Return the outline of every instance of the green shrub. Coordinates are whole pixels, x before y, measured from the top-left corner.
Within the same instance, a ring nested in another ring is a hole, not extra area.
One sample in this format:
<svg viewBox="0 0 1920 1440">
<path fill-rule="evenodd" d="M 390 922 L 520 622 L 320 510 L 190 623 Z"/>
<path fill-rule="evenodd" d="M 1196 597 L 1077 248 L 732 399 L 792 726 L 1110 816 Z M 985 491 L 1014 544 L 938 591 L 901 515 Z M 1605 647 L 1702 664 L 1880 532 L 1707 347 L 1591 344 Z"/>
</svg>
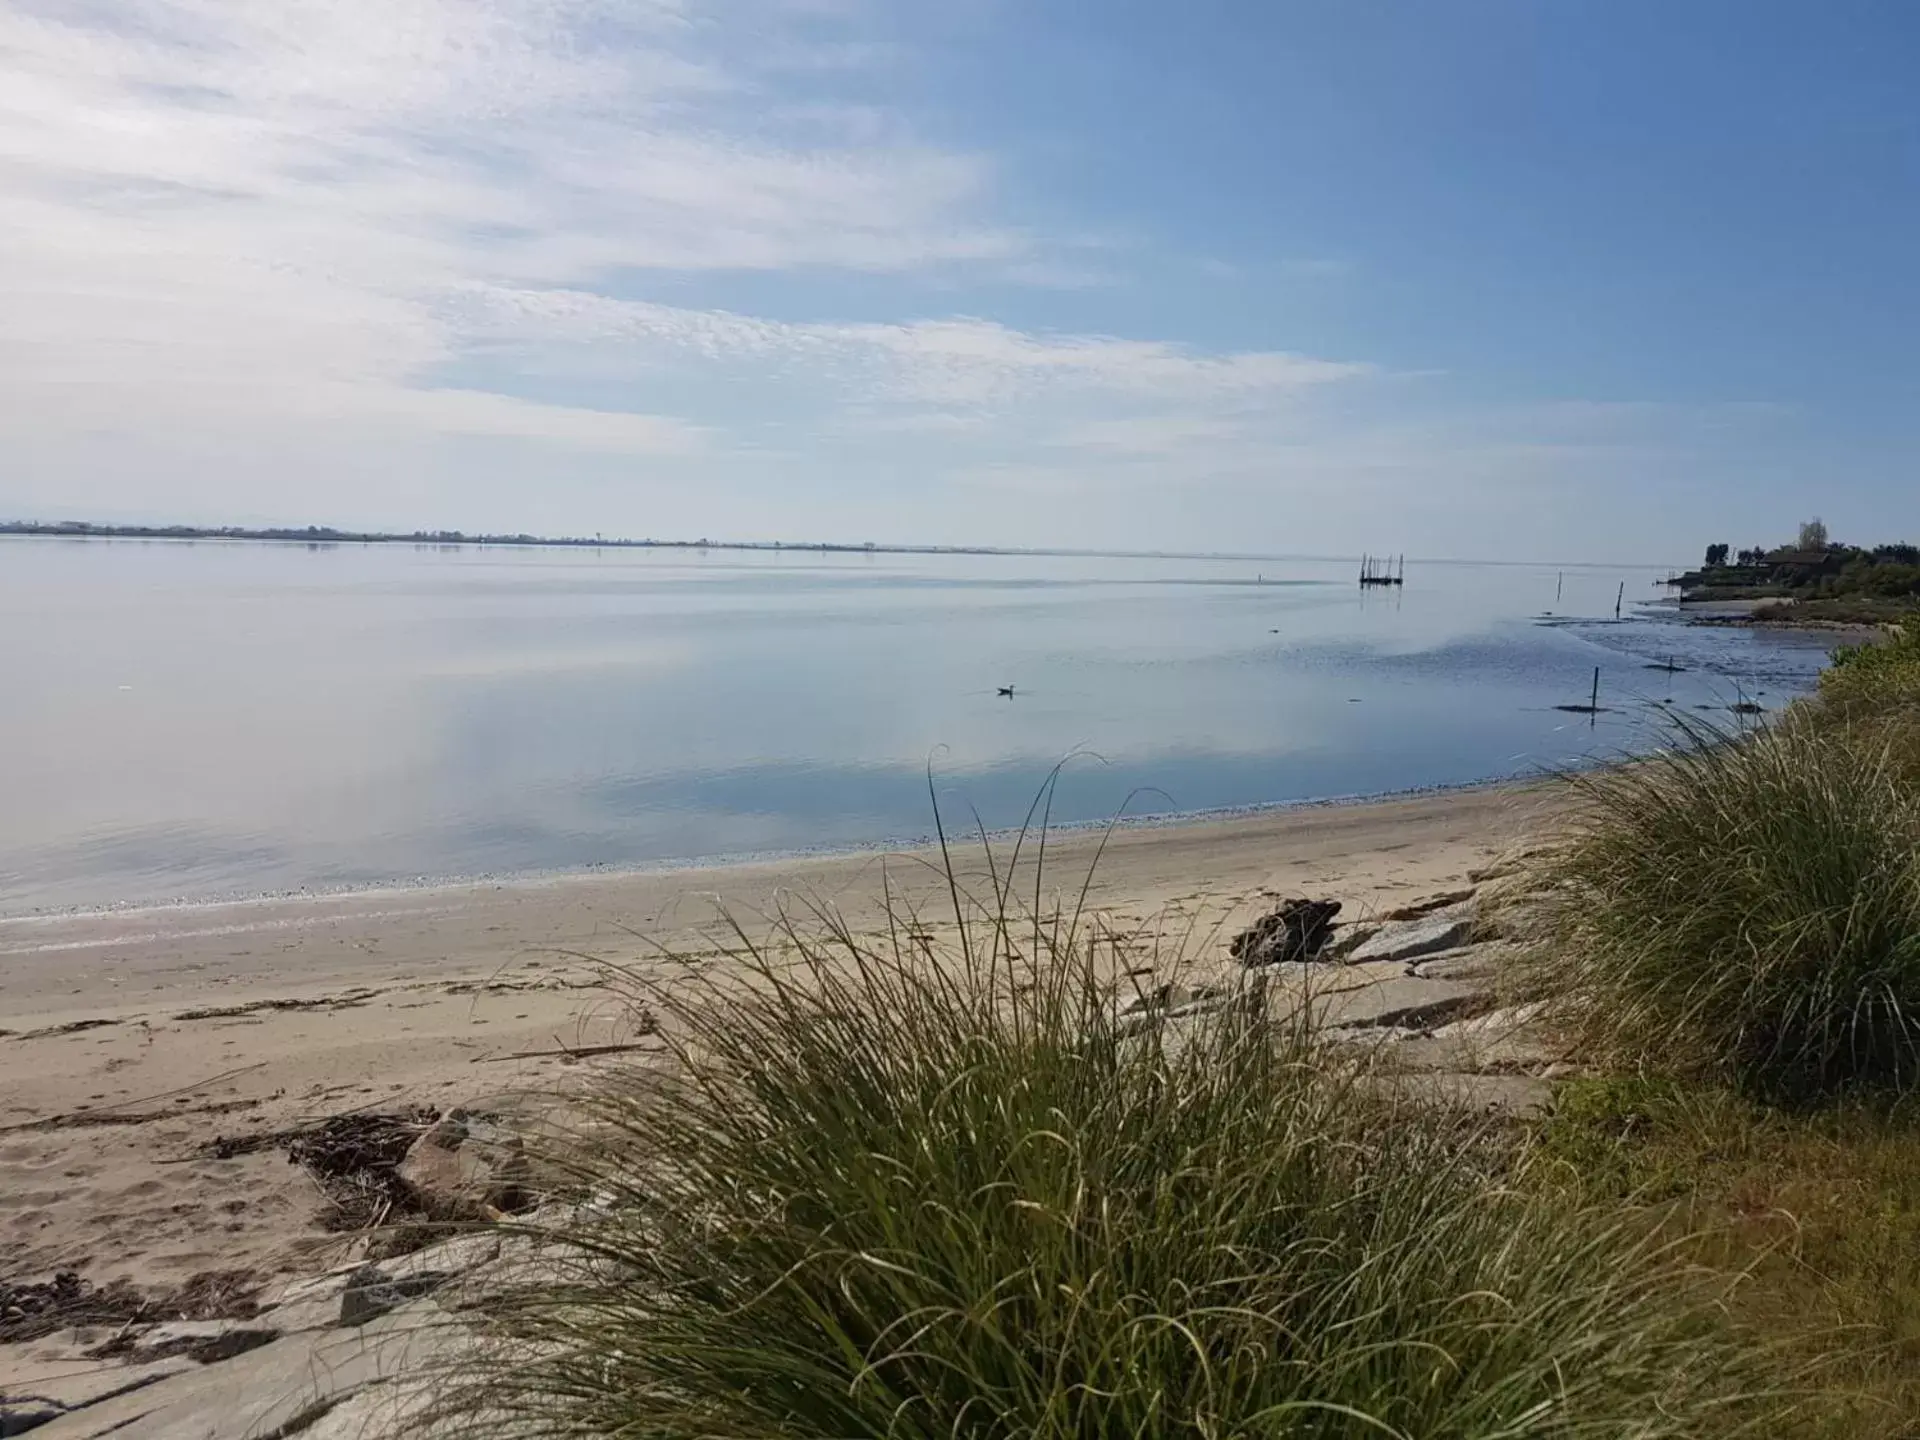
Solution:
<svg viewBox="0 0 1920 1440">
<path fill-rule="evenodd" d="M 1880 642 L 1840 648 L 1833 653 L 1831 666 L 1820 675 L 1819 692 L 1822 705 L 1846 718 L 1897 707 L 1920 707 L 1920 623 L 1894 628 Z"/>
<path fill-rule="evenodd" d="M 581 1266 L 499 1314 L 515 1345 L 472 1408 L 545 1434 L 680 1437 L 1348 1437 L 1696 1437 L 1776 1424 L 1790 1403 L 1759 1394 L 1764 1357 L 1736 1345 L 1697 1285 L 1635 1218 L 1508 1182 L 1525 1157 L 1485 1121 L 1411 1099 L 1331 1064 L 1294 1022 L 1268 1019 L 1252 990 L 1207 1020 L 1176 1022 L 1119 1015 L 1093 957 L 1113 948 L 1050 925 L 1012 926 L 1002 895 L 949 946 L 903 918 L 889 942 L 869 944 L 834 924 L 641 989 L 675 1056 L 664 1070 L 618 1073 L 600 1091 L 571 1163 L 606 1218 L 561 1229 Z"/>
<path fill-rule="evenodd" d="M 1920 1059 L 1920 807 L 1886 744 L 1869 732 L 1796 713 L 1767 730 L 1736 738 L 1684 722 L 1674 747 L 1641 762 L 1573 780 L 1582 801 L 1567 838 L 1539 861 L 1536 876 L 1551 936 L 1522 968 L 1525 980 L 1599 1055 L 1670 1072 L 1721 1072 L 1752 1092 L 1804 1098 L 1850 1086 L 1911 1083 Z"/>
</svg>

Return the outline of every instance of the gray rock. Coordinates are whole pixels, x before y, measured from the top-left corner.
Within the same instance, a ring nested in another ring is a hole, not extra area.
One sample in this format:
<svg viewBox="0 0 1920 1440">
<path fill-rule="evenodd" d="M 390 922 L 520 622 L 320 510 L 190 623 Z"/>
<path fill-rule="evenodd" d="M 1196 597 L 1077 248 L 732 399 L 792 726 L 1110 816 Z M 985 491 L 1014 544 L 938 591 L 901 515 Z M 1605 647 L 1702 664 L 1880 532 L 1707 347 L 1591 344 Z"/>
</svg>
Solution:
<svg viewBox="0 0 1920 1440">
<path fill-rule="evenodd" d="M 34 1428 L 54 1417 L 156 1383 L 178 1373 L 196 1368 L 194 1360 L 183 1357 L 142 1360 L 119 1351 L 103 1357 L 101 1349 L 125 1338 L 122 1330 L 79 1326 L 24 1342 L 0 1344 L 0 1411 L 16 1429 L 0 1433 L 25 1433 L 30 1416 L 40 1414 Z"/>
<path fill-rule="evenodd" d="M 367 1387 L 351 1396 L 299 1434 L 298 1440 L 436 1440 L 472 1440 L 479 1435 L 494 1440 L 552 1434 L 550 1425 L 535 1418 L 488 1407 L 481 1396 L 403 1377 Z M 464 1373 L 458 1381 L 469 1382 L 473 1375 Z"/>
<path fill-rule="evenodd" d="M 1345 956 L 1349 963 L 1362 963 L 1374 961 L 1404 961 L 1464 946 L 1471 937 L 1473 921 L 1469 913 L 1387 924 L 1381 927 Z"/>
<path fill-rule="evenodd" d="M 142 1388 L 60 1416 L 33 1432 L 37 1440 L 92 1440 L 110 1434 L 141 1440 L 251 1440 L 276 1433 L 295 1434 L 365 1386 L 441 1365 L 469 1340 L 431 1300 L 420 1300 L 380 1317 L 352 1333 L 322 1331 L 290 1336 L 217 1364 L 194 1367 Z"/>
<path fill-rule="evenodd" d="M 1470 980 L 1486 980 L 1496 977 L 1505 958 L 1519 948 L 1503 941 L 1489 941 L 1418 958 L 1409 964 L 1409 972 L 1419 978 Z"/>
<path fill-rule="evenodd" d="M 1438 1096 L 1482 1111 L 1513 1115 L 1518 1115 L 1543 1109 L 1551 1098 L 1552 1086 L 1544 1080 L 1521 1074 L 1498 1074 L 1441 1072 L 1422 1077 L 1422 1081 Z"/>
<path fill-rule="evenodd" d="M 395 1278 L 402 1280 L 423 1274 L 457 1275 L 472 1271 L 498 1258 L 503 1238 L 498 1230 L 489 1228 L 471 1233 L 460 1234 L 401 1256 L 392 1257 L 379 1261 L 379 1267 Z"/>
<path fill-rule="evenodd" d="M 37 1402 L 16 1403 L 11 1401 L 0 1401 L 0 1437 L 16 1437 L 38 1430 L 60 1416 L 62 1411 Z"/>
<path fill-rule="evenodd" d="M 256 1318 L 257 1323 L 270 1325 L 286 1334 L 333 1327 L 340 1323 L 343 1294 L 361 1266 L 356 1265 L 318 1276 L 304 1278 L 290 1282 L 264 1307 Z"/>
<path fill-rule="evenodd" d="M 1163 1012 L 1178 1013 L 1195 1004 L 1224 996 L 1231 987 L 1226 985 L 1167 982 L 1129 1000 L 1118 1012 L 1120 1017 L 1129 1018 Z"/>
<path fill-rule="evenodd" d="M 1489 1002 L 1485 986 L 1469 981 L 1409 977 L 1404 974 L 1344 992 L 1332 993 L 1314 1000 L 1316 1019 L 1327 1028 L 1344 1031 L 1387 1029 L 1422 1031 L 1457 1019 L 1462 1015 Z"/>
<path fill-rule="evenodd" d="M 1476 895 L 1475 889 L 1468 888 L 1443 893 L 1387 911 L 1378 918 L 1383 922 L 1398 922 L 1431 917 L 1443 912 L 1450 914 L 1468 910 Z"/>
<path fill-rule="evenodd" d="M 262 1320 L 169 1321 L 147 1327 L 131 1337 L 130 1359 L 145 1361 L 182 1357 L 199 1364 L 217 1363 L 276 1340 L 282 1334 L 278 1327 Z"/>
<path fill-rule="evenodd" d="M 1545 1012 L 1545 1003 L 1536 1001 L 1520 1005 L 1504 1007 L 1445 1026 L 1435 1032 L 1437 1039 L 1495 1039 L 1512 1035 L 1537 1021 Z"/>
<path fill-rule="evenodd" d="M 392 1274 L 378 1266 L 370 1264 L 362 1267 L 351 1276 L 341 1295 L 338 1324 L 345 1327 L 360 1326 L 438 1288 L 450 1278 L 450 1271 L 415 1268 L 406 1275 Z"/>
<path fill-rule="evenodd" d="M 1428 1034 L 1396 1048 L 1395 1064 L 1410 1069 L 1467 1073 L 1520 1075 L 1546 1079 L 1551 1067 L 1565 1059 L 1560 1045 L 1533 1023 L 1541 1013 L 1538 1004 L 1496 1009 L 1436 1027 Z"/>
</svg>

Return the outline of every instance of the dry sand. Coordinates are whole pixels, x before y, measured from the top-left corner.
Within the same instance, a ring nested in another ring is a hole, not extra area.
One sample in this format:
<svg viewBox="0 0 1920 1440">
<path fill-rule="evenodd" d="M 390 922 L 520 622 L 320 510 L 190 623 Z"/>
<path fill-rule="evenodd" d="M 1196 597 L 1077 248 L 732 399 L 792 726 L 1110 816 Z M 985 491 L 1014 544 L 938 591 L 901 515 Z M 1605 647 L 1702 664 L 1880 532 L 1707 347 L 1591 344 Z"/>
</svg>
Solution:
<svg viewBox="0 0 1920 1440">
<path fill-rule="evenodd" d="M 169 1287 L 207 1270 L 308 1268 L 325 1253 L 314 1237 L 323 1201 L 312 1181 L 275 1146 L 221 1160 L 206 1152 L 215 1137 L 256 1135 L 361 1107 L 485 1105 L 491 1097 L 559 1087 L 609 1058 L 577 1059 L 565 1051 L 639 1040 L 624 1010 L 596 990 L 600 962 L 657 966 L 661 947 L 709 947 L 721 909 L 756 924 L 794 900 L 832 905 L 858 930 L 878 924 L 884 882 L 937 915 L 940 880 L 926 853 L 824 857 L 664 873 L 641 873 L 0 921 L 0 1279 L 31 1280 L 70 1267 L 94 1282 Z M 1549 802 L 1539 790 L 1505 787 L 1120 831 L 1109 840 L 1088 900 L 1115 925 L 1145 928 L 1191 948 L 1216 946 L 1275 897 L 1301 893 L 1342 899 L 1347 919 L 1448 888 L 1517 841 Z M 1079 831 L 1051 843 L 1046 890 L 1077 892 L 1101 837 Z M 977 845 L 957 848 L 958 862 L 977 884 L 985 874 Z"/>
</svg>

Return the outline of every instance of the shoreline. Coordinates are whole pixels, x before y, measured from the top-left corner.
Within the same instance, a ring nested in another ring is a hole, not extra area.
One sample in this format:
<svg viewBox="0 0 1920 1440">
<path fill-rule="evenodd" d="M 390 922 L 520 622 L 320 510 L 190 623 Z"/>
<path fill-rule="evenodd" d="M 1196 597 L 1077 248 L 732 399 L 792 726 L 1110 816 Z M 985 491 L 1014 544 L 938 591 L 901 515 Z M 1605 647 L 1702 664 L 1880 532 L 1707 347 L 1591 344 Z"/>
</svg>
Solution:
<svg viewBox="0 0 1920 1440">
<path fill-rule="evenodd" d="M 1782 604 L 1782 596 L 1746 599 L 1675 600 L 1671 602 L 1686 625 L 1707 628 L 1736 628 L 1770 632 L 1831 635 L 1858 643 L 1878 637 L 1884 628 L 1881 624 L 1814 617 L 1799 619 L 1762 618 L 1756 614 L 1761 608 Z"/>
<path fill-rule="evenodd" d="M 0 913 L 0 933 L 6 926 L 272 905 L 518 888 L 536 888 L 585 881 L 691 876 L 740 868 L 909 854 L 938 849 L 938 835 L 930 833 L 865 842 L 798 849 L 734 852 L 704 857 L 675 857 L 653 862 L 608 862 L 592 865 L 414 877 L 280 889 L 79 904 Z M 1109 819 L 1051 822 L 1048 837 L 1072 837 L 1107 831 L 1171 830 L 1294 812 L 1358 808 L 1400 801 L 1530 786 L 1553 780 L 1554 771 L 1305 799 L 1263 802 L 1157 814 L 1125 815 Z M 987 831 L 987 840 L 996 846 L 1011 844 L 1020 833 L 1018 826 Z M 977 831 L 948 835 L 954 849 L 980 844 Z M 1568 769 L 1605 768 L 1613 760 Z"/>
</svg>

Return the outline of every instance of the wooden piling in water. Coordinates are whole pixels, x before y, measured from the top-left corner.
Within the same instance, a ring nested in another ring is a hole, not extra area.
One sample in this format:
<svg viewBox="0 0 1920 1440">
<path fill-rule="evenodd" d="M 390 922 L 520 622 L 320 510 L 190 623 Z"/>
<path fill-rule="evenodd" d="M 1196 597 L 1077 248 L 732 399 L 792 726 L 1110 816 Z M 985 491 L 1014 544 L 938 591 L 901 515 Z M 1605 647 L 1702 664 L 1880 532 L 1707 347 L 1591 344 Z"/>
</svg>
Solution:
<svg viewBox="0 0 1920 1440">
<path fill-rule="evenodd" d="M 1360 586 L 1404 586 L 1404 553 L 1398 557 L 1397 574 L 1394 557 L 1375 557 L 1363 554 L 1359 578 Z"/>
</svg>

